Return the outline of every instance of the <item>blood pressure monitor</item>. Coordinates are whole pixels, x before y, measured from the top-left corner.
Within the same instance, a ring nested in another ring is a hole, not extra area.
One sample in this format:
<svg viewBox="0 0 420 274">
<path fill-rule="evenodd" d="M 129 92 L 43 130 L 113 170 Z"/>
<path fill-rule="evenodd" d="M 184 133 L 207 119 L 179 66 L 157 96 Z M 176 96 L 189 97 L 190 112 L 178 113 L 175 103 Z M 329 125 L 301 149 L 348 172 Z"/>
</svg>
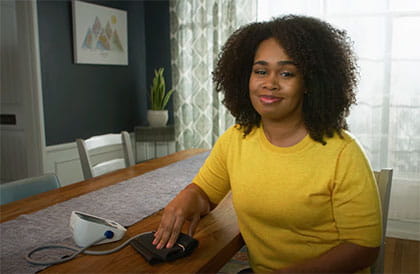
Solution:
<svg viewBox="0 0 420 274">
<path fill-rule="evenodd" d="M 85 247 L 91 245 L 95 241 L 105 236 L 107 238 L 95 244 L 100 244 L 112 242 L 120 240 L 124 236 L 126 229 L 121 225 L 113 221 L 77 211 L 73 211 L 70 218 L 70 227 L 73 234 L 74 240 L 79 247 Z"/>
</svg>

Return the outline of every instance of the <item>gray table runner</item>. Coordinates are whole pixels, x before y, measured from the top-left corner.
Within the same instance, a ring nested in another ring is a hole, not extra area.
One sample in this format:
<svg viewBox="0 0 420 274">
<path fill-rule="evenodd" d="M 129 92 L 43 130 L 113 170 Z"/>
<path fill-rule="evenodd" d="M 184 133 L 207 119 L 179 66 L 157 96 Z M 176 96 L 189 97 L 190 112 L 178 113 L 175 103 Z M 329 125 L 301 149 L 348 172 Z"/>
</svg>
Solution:
<svg viewBox="0 0 420 274">
<path fill-rule="evenodd" d="M 63 202 L 31 214 L 22 215 L 15 219 L 0 224 L 1 256 L 0 265 L 1 273 L 33 273 L 47 267 L 28 264 L 24 258 L 28 251 L 38 246 L 55 243 L 66 244 L 75 246 L 69 226 L 70 215 L 73 210 L 84 212 L 115 221 L 124 226 L 129 226 L 161 209 L 182 189 L 189 184 L 207 157 L 209 152 L 201 154 L 128 180 Z M 42 259 L 47 259 L 55 252 L 49 251 L 42 254 Z M 66 253 L 62 250 L 55 250 L 61 255 Z"/>
</svg>

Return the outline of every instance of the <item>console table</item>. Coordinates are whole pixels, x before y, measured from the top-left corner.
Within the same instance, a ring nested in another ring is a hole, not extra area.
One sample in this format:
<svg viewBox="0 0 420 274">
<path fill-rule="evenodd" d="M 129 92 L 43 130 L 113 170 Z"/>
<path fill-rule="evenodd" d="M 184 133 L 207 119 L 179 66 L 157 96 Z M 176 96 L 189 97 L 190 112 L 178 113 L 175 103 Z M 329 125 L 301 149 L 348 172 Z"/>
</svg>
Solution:
<svg viewBox="0 0 420 274">
<path fill-rule="evenodd" d="M 175 152 L 175 133 L 173 124 L 163 127 L 137 126 L 134 128 L 135 138 L 135 144 L 136 162 L 140 162 L 151 159 L 164 156 Z"/>
</svg>

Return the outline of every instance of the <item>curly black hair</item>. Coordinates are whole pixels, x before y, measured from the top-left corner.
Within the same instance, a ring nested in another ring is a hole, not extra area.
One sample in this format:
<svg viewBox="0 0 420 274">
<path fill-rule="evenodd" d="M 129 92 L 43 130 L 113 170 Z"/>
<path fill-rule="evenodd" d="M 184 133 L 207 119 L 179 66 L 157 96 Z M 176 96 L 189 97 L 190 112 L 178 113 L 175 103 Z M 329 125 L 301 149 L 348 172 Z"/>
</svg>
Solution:
<svg viewBox="0 0 420 274">
<path fill-rule="evenodd" d="M 231 35 L 223 47 L 213 74 L 213 80 L 216 85 L 216 91 L 225 93 L 223 103 L 236 119 L 236 123 L 244 130 L 244 136 L 250 133 L 253 128 L 260 125 L 261 117 L 252 106 L 249 94 L 249 80 L 256 50 L 260 43 L 265 40 L 273 37 L 281 44 L 288 56 L 294 60 L 302 74 L 306 91 L 303 101 L 303 115 L 305 125 L 312 139 L 326 145 L 324 137 L 332 137 L 336 131 L 341 137 L 341 130 L 348 128 L 346 120 L 351 105 L 356 103 L 355 90 L 357 84 L 358 74 L 355 55 L 352 50 L 352 44 L 345 31 L 336 29 L 328 23 L 315 18 L 303 16 L 287 15 L 270 21 L 253 23 L 241 27 Z"/>
</svg>

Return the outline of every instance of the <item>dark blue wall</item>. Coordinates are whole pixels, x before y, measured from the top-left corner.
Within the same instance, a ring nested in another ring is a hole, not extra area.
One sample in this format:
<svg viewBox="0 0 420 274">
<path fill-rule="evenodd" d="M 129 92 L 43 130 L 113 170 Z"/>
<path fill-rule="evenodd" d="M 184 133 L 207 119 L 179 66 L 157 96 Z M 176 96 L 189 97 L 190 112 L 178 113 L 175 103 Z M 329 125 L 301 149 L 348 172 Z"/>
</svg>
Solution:
<svg viewBox="0 0 420 274">
<path fill-rule="evenodd" d="M 147 39 L 146 38 L 147 65 L 146 69 L 147 89 L 149 91 L 152 84 L 152 80 L 154 75 L 154 70 L 163 66 L 167 88 L 172 87 L 170 46 L 170 29 L 169 6 L 169 1 L 154 0 L 156 1 L 147 1 L 144 3 L 145 9 L 145 24 L 146 26 L 145 31 Z M 169 124 L 173 124 L 173 111 L 172 102 L 168 103 L 169 117 Z"/>
<path fill-rule="evenodd" d="M 128 43 L 129 66 L 74 64 L 73 51 L 72 18 L 71 1 L 64 1 L 38 0 L 38 20 L 45 126 L 46 144 L 52 145 L 75 141 L 76 138 L 85 138 L 96 135 L 124 130 L 132 131 L 135 125 L 147 125 L 146 116 L 148 105 L 148 92 L 154 68 L 161 66 L 165 67 L 168 87 L 171 83 L 169 33 L 169 12 L 168 1 L 85 1 L 127 11 Z M 170 113 L 170 123 L 174 120 Z"/>
</svg>

